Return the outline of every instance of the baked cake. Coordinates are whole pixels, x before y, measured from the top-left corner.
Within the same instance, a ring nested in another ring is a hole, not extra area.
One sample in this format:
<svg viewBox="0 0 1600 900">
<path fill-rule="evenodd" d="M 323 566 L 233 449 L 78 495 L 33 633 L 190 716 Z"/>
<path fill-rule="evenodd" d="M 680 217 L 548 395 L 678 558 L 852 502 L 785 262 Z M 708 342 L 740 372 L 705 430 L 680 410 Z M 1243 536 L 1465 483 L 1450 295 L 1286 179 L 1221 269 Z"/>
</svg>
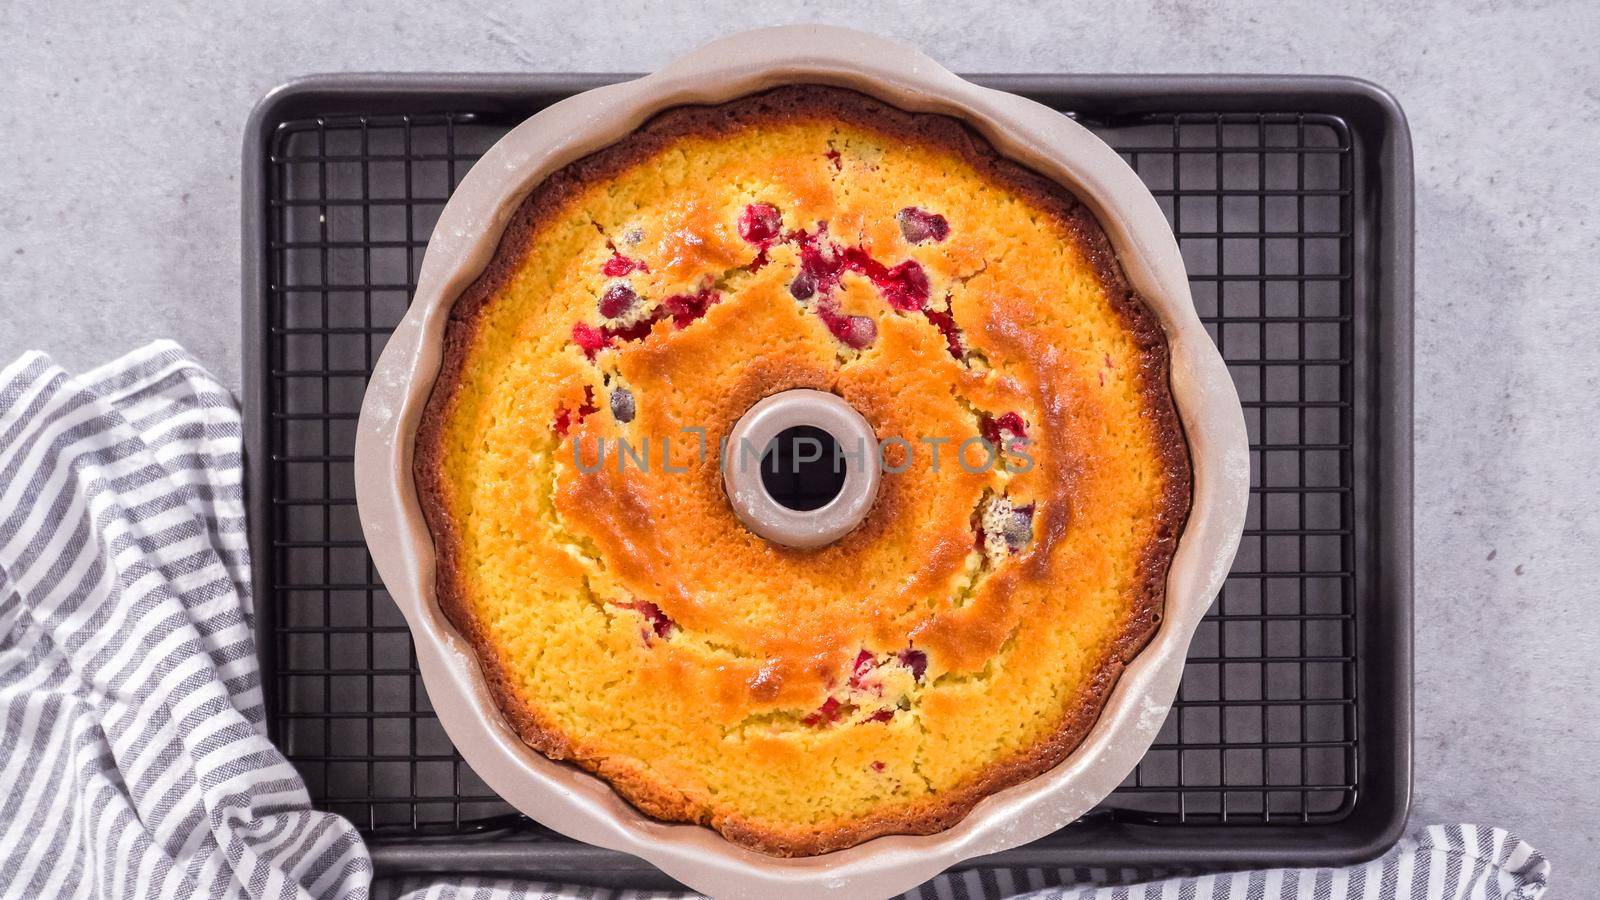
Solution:
<svg viewBox="0 0 1600 900">
<path fill-rule="evenodd" d="M 952 826 L 980 799 L 1059 764 L 1091 728 L 1122 668 L 1145 644 L 1161 620 L 1166 574 L 1189 503 L 1188 453 L 1169 392 L 1164 331 L 1127 283 L 1105 235 L 1087 209 L 1057 185 L 1003 158 L 953 118 L 904 112 L 845 89 L 793 85 L 716 106 L 668 110 L 623 140 L 552 174 L 517 208 L 490 266 L 452 308 L 443 365 L 416 439 L 416 480 L 437 551 L 439 604 L 475 649 L 504 716 L 531 747 L 596 774 L 651 817 L 712 826 L 735 843 L 774 855 L 816 855 L 891 833 L 926 834 Z M 882 487 L 867 519 L 837 543 L 807 552 L 769 544 L 741 525 L 723 494 L 717 442 L 758 399 L 797 387 L 833 392 L 856 407 L 885 441 Z M 617 439 L 644 453 L 617 465 Z M 1001 447 L 992 465 L 978 435 Z"/>
</svg>

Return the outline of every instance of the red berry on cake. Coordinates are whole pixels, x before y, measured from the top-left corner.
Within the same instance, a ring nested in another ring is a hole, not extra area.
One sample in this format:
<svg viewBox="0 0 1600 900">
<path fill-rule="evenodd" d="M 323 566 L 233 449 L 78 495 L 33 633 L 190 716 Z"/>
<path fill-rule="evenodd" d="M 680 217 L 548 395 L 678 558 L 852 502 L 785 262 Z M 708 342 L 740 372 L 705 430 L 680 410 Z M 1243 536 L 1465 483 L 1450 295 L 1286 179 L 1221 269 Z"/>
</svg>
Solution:
<svg viewBox="0 0 1600 900">
<path fill-rule="evenodd" d="M 879 284 L 887 302 L 894 308 L 901 311 L 921 310 L 929 300 L 930 286 L 926 273 L 920 264 L 913 260 L 907 260 L 889 270 Z"/>
<path fill-rule="evenodd" d="M 665 637 L 675 628 L 675 622 L 666 615 L 657 604 L 647 601 L 637 601 L 634 607 L 643 614 L 657 637 Z"/>
<path fill-rule="evenodd" d="M 613 278 L 623 277 L 635 271 L 648 272 L 648 267 L 642 260 L 635 260 L 625 256 L 619 252 L 613 251 L 613 255 L 602 265 L 602 272 L 605 276 Z"/>
<path fill-rule="evenodd" d="M 830 303 L 817 311 L 830 332 L 841 342 L 853 349 L 860 350 L 872 345 L 877 338 L 877 324 L 872 318 L 862 315 L 847 315 L 839 312 L 834 304 Z"/>
<path fill-rule="evenodd" d="M 618 282 L 608 287 L 599 300 L 598 307 L 600 314 L 609 319 L 619 318 L 631 311 L 640 298 L 627 284 Z"/>
<path fill-rule="evenodd" d="M 580 404 L 575 413 L 564 407 L 558 408 L 552 426 L 558 437 L 565 437 L 573 424 L 579 423 L 587 416 L 597 411 L 598 407 L 594 403 L 592 387 L 585 385 L 584 390 L 584 399 Z"/>
<path fill-rule="evenodd" d="M 718 292 L 708 287 L 695 294 L 682 294 L 669 297 L 661 304 L 664 311 L 672 317 L 677 327 L 681 329 L 686 327 L 697 319 L 705 315 L 710 306 L 715 304 L 720 298 Z"/>
<path fill-rule="evenodd" d="M 860 689 L 864 678 L 876 668 L 876 660 L 869 650 L 860 650 L 852 668 L 849 684 L 852 688 Z"/>
<path fill-rule="evenodd" d="M 829 697 L 824 702 L 817 710 L 801 720 L 803 724 L 813 727 L 832 723 L 838 719 L 842 713 L 843 705 L 837 698 Z"/>
<path fill-rule="evenodd" d="M 935 326 L 945 338 L 948 350 L 954 359 L 960 361 L 965 358 L 965 349 L 961 332 L 951 313 L 947 311 L 925 308 L 923 312 L 929 322 Z"/>
<path fill-rule="evenodd" d="M 782 217 L 778 209 L 770 204 L 762 203 L 753 203 L 746 206 L 739 218 L 737 226 L 740 236 L 749 243 L 763 245 L 770 243 L 780 235 L 782 227 Z"/>
<path fill-rule="evenodd" d="M 980 430 L 983 437 L 992 445 L 998 448 L 1009 446 L 1012 442 L 1026 437 L 1026 426 L 1020 414 L 1014 411 L 1009 411 L 997 416 L 984 415 L 980 421 Z"/>
<path fill-rule="evenodd" d="M 877 326 L 875 321 L 867 316 L 848 316 L 846 329 L 839 336 L 846 344 L 854 349 L 864 349 L 875 342 L 877 334 Z"/>
<path fill-rule="evenodd" d="M 941 242 L 949 236 L 949 226 L 944 216 L 928 212 L 916 207 L 906 207 L 899 211 L 896 217 L 905 240 L 916 245 L 925 241 Z"/>
<path fill-rule="evenodd" d="M 592 360 L 600 349 L 604 348 L 608 342 L 606 335 L 597 327 L 582 322 L 574 324 L 571 334 L 573 342 L 577 344 L 588 358 Z"/>
<path fill-rule="evenodd" d="M 628 602 L 615 604 L 626 609 L 630 609 L 639 613 L 644 617 L 647 628 L 644 633 L 647 644 L 652 634 L 656 638 L 664 638 L 670 635 L 677 626 L 675 621 L 670 618 L 658 605 L 650 601 L 635 599 Z"/>
<path fill-rule="evenodd" d="M 900 651 L 897 655 L 899 662 L 911 671 L 915 681 L 921 682 L 926 671 L 928 662 L 926 652 L 913 648 L 908 648 Z"/>
<path fill-rule="evenodd" d="M 809 300 L 816 294 L 816 283 L 814 277 L 806 271 L 802 271 L 790 282 L 789 291 L 792 297 L 799 301 Z"/>
</svg>

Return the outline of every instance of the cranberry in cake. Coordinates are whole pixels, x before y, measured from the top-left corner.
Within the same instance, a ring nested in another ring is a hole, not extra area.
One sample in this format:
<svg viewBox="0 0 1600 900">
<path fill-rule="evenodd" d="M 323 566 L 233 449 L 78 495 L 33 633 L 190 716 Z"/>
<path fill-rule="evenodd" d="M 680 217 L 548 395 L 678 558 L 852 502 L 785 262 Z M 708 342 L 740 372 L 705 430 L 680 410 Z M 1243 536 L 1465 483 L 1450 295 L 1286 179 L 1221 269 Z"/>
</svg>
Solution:
<svg viewBox="0 0 1600 900">
<path fill-rule="evenodd" d="M 1126 281 L 1105 234 L 1085 207 L 1063 188 L 1007 160 L 955 119 L 904 112 L 844 89 L 796 85 L 710 107 L 680 107 L 544 180 L 518 208 L 489 267 L 452 308 L 444 362 L 417 438 L 415 476 L 437 552 L 439 604 L 476 651 L 503 715 L 530 747 L 595 774 L 643 812 L 663 820 L 706 824 L 740 845 L 777 855 L 822 854 L 889 833 L 930 833 L 955 824 L 982 798 L 1060 764 L 1091 728 L 1119 674 L 1159 626 L 1167 571 L 1189 503 L 1189 457 L 1168 388 L 1166 339 L 1154 316 Z M 741 525 L 722 489 L 717 444 L 758 400 L 799 387 L 834 393 L 860 412 L 880 437 L 884 472 L 875 505 L 855 531 L 821 549 L 795 550 L 767 542 Z"/>
</svg>

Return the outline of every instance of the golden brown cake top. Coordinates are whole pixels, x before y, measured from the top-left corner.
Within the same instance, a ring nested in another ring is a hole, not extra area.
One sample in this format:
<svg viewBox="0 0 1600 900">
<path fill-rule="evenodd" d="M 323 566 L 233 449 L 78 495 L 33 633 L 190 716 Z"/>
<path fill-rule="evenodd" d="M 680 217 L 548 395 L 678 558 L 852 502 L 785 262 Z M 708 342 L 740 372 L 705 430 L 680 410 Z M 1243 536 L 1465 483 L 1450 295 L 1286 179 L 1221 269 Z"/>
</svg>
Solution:
<svg viewBox="0 0 1600 900">
<path fill-rule="evenodd" d="M 1000 157 L 953 119 L 905 113 L 846 90 L 797 86 L 713 107 L 670 110 L 624 141 L 552 175 L 519 209 L 491 266 L 453 309 L 444 366 L 418 439 L 418 481 L 440 558 L 440 603 L 479 651 L 505 714 L 533 746 L 596 772 L 649 814 L 712 825 L 742 844 L 785 855 L 824 852 L 884 833 L 946 828 L 985 794 L 1054 766 L 1083 738 L 1123 663 L 1146 642 L 1160 614 L 1165 574 L 1188 502 L 1188 460 L 1166 385 L 1166 348 L 1159 326 L 1124 280 L 1100 227 L 1067 192 Z M 885 471 L 877 503 L 858 529 L 821 550 L 791 550 L 765 542 L 738 523 L 721 488 L 717 443 L 757 400 L 796 387 L 834 392 L 863 414 L 882 440 Z"/>
</svg>

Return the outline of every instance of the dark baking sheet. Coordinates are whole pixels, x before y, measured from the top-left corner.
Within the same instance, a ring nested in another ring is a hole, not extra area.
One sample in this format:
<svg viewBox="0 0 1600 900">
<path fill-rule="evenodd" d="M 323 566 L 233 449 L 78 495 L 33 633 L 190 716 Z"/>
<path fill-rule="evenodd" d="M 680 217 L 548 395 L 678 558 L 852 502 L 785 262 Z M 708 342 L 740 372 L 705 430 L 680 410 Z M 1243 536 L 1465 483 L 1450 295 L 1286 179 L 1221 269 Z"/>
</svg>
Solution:
<svg viewBox="0 0 1600 900">
<path fill-rule="evenodd" d="M 1117 147 L 1155 194 L 1177 231 L 1200 313 L 1235 375 L 1249 426 L 1254 485 L 1244 544 L 1222 595 L 1196 636 L 1175 710 L 1138 771 L 1094 813 L 1045 840 L 967 864 L 1213 866 L 1340 863 L 1376 855 L 1401 832 L 1409 803 L 1411 752 L 1411 464 L 1412 166 L 1406 121 L 1391 96 L 1355 79 L 1294 77 L 1017 75 L 974 79 L 1029 96 L 1073 116 Z M 499 872 L 655 887 L 667 881 L 641 860 L 566 840 L 513 813 L 461 762 L 430 711 L 404 624 L 367 558 L 353 500 L 350 451 L 365 378 L 409 300 L 429 232 L 450 191 L 479 154 L 508 128 L 552 102 L 619 76 L 497 75 L 314 76 L 272 91 L 252 115 L 245 142 L 243 215 L 245 418 L 256 620 L 272 735 L 305 777 L 315 803 L 349 816 L 366 831 L 381 870 Z"/>
</svg>

